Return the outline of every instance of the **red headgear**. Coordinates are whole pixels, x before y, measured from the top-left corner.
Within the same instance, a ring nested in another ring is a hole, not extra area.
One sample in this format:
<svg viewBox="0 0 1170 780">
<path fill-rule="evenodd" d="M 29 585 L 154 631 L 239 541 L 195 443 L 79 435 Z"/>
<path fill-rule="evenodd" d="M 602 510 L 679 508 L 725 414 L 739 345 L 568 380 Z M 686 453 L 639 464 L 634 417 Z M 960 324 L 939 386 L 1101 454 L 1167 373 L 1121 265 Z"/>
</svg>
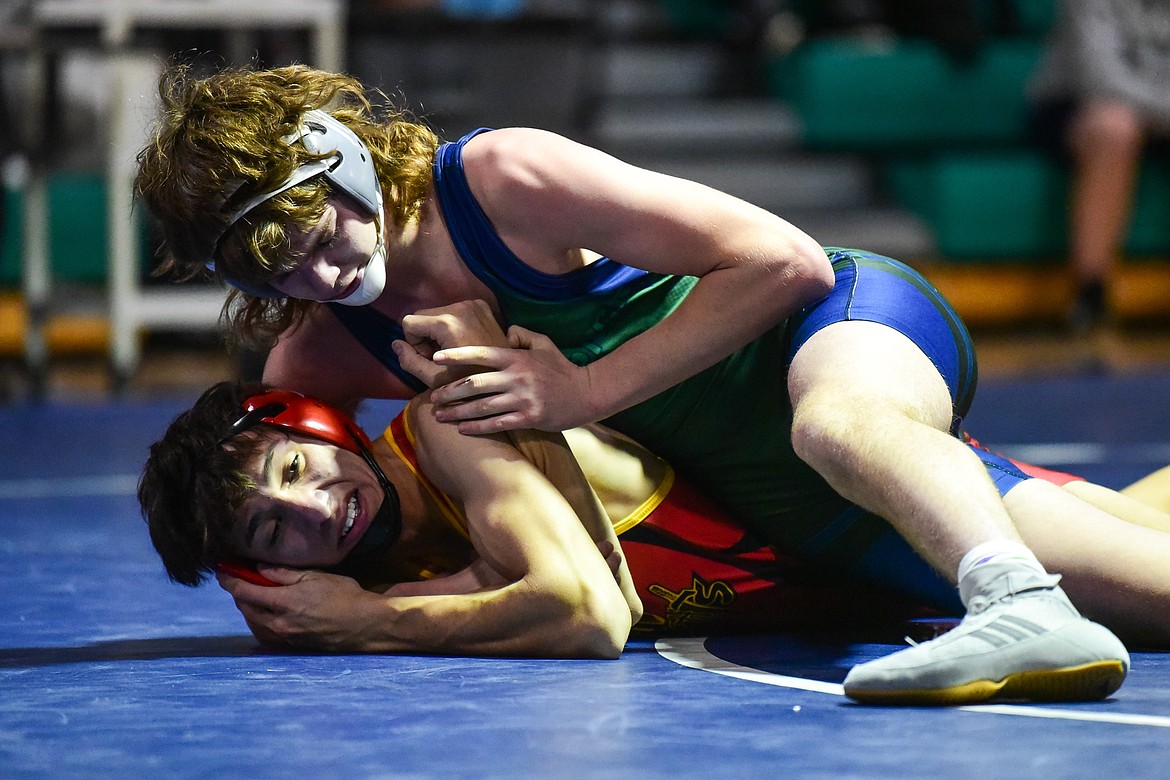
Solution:
<svg viewBox="0 0 1170 780">
<path fill-rule="evenodd" d="M 359 445 L 368 449 L 372 446 L 370 439 L 347 414 L 318 400 L 288 390 L 270 390 L 250 397 L 244 401 L 243 406 L 246 414 L 236 421 L 222 439 L 221 443 L 240 432 L 260 423 L 266 424 L 321 440 L 360 455 L 362 454 Z"/>
</svg>

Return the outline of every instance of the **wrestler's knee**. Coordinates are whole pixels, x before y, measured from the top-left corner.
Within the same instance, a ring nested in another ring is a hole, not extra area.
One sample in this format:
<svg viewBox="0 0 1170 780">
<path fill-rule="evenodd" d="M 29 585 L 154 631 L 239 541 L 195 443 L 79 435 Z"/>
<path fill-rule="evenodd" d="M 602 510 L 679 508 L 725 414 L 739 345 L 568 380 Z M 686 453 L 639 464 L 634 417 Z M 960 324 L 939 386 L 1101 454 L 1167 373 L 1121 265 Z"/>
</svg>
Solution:
<svg viewBox="0 0 1170 780">
<path fill-rule="evenodd" d="M 794 450 L 799 457 L 819 472 L 825 474 L 844 468 L 853 458 L 855 448 L 865 439 L 867 415 L 856 406 L 846 403 L 840 403 L 841 399 L 816 395 L 805 397 L 794 409 L 791 438 Z"/>
<path fill-rule="evenodd" d="M 829 393 L 806 394 L 794 408 L 791 438 L 794 450 L 800 458 L 828 479 L 846 474 L 885 448 L 903 446 L 899 443 L 916 438 L 923 427 L 946 432 L 951 419 L 949 406 L 941 406 L 933 398 L 873 396 L 845 392 Z"/>
</svg>

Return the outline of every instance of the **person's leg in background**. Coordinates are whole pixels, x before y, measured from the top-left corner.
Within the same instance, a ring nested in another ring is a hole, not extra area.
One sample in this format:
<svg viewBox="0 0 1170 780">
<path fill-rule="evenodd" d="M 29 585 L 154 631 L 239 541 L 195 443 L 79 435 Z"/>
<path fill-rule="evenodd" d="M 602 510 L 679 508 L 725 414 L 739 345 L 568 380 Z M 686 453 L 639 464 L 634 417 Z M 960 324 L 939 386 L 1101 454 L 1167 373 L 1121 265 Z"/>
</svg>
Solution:
<svg viewBox="0 0 1170 780">
<path fill-rule="evenodd" d="M 1073 164 L 1069 209 L 1069 242 L 1070 260 L 1077 288 L 1069 323 L 1076 332 L 1085 333 L 1099 325 L 1107 318 L 1109 287 L 1127 234 L 1146 133 L 1142 119 L 1131 107 L 1119 101 L 1100 99 L 1084 103 L 1074 112 L 1068 132 L 1068 142 Z"/>
</svg>

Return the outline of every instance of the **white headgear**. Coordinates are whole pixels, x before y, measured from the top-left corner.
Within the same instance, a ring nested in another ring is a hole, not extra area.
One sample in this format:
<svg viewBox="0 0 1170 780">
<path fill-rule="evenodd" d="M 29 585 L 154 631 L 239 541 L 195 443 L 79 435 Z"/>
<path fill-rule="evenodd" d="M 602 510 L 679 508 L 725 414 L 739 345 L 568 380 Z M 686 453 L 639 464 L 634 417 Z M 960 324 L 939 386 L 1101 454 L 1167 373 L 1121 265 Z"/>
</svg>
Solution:
<svg viewBox="0 0 1170 780">
<path fill-rule="evenodd" d="M 353 198 L 365 212 L 377 218 L 378 244 L 367 263 L 360 288 L 338 303 L 357 306 L 368 304 L 377 298 L 384 288 L 386 254 L 384 238 L 385 221 L 382 193 L 369 149 L 352 130 L 325 111 L 315 109 L 307 112 L 299 128 L 284 139 L 291 145 L 299 140 L 311 153 L 331 155 L 300 166 L 277 188 L 249 199 L 232 214 L 213 246 L 217 246 L 224 233 L 255 207 L 271 198 L 317 175 L 324 175 L 331 186 Z M 224 276 L 229 283 L 246 293 L 260 297 L 281 297 L 281 293 L 267 284 L 260 288 L 245 285 Z M 215 271 L 214 260 L 209 260 L 206 267 Z"/>
</svg>

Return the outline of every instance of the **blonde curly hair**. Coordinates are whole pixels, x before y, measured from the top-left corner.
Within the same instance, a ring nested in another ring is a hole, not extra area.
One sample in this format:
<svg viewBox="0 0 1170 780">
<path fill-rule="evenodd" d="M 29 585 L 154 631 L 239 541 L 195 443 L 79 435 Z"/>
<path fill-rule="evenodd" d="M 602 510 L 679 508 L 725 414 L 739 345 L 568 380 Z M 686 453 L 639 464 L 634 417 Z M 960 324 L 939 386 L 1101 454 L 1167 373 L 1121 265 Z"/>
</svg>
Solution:
<svg viewBox="0 0 1170 780">
<path fill-rule="evenodd" d="M 251 287 L 263 287 L 271 278 L 294 268 L 300 259 L 292 247 L 291 238 L 308 231 L 321 219 L 331 191 L 323 176 L 313 178 L 261 203 L 225 232 L 231 212 L 248 199 L 277 188 L 301 165 L 315 158 L 302 145 L 286 143 L 308 110 L 324 109 L 352 129 L 370 150 L 383 191 L 387 218 L 402 225 L 416 218 L 432 181 L 432 165 L 439 140 L 436 134 L 408 112 L 395 107 L 378 91 L 378 116 L 363 86 L 352 77 L 297 65 L 267 70 L 231 69 L 203 78 L 196 78 L 187 65 L 169 67 L 159 82 L 162 111 L 149 144 L 139 153 L 135 192 L 162 228 L 165 257 L 156 272 L 184 281 L 206 274 L 206 262 L 214 260 L 217 274 Z M 295 324 L 314 303 L 287 298 L 259 298 L 233 291 L 223 312 L 232 343 L 256 349 L 270 347 L 280 333 Z"/>
</svg>

